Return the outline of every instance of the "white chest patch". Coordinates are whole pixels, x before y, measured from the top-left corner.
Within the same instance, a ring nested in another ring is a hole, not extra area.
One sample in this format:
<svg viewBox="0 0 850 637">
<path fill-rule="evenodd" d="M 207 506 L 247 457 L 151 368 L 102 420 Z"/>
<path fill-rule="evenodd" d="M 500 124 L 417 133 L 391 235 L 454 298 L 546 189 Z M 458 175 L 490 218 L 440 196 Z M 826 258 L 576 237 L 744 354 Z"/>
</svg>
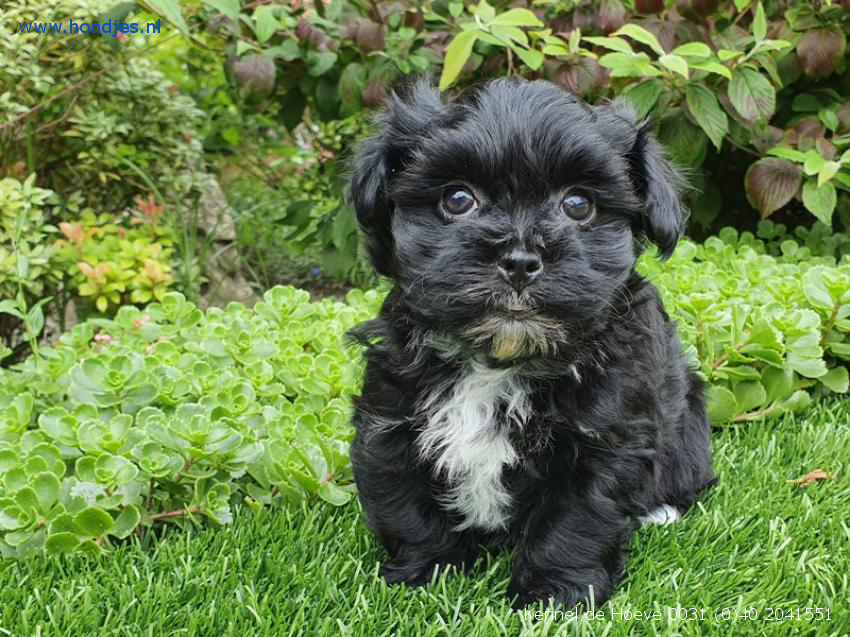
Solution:
<svg viewBox="0 0 850 637">
<path fill-rule="evenodd" d="M 532 413 L 525 384 L 512 369 L 494 369 L 471 362 L 454 383 L 431 394 L 421 406 L 427 422 L 417 441 L 420 454 L 434 462 L 434 472 L 447 479 L 450 489 L 443 502 L 444 507 L 462 514 L 464 521 L 456 526 L 457 530 L 475 527 L 491 530 L 505 528 L 512 499 L 501 481 L 503 469 L 514 465 L 520 460 L 508 437 L 511 428 L 523 427 Z"/>
</svg>

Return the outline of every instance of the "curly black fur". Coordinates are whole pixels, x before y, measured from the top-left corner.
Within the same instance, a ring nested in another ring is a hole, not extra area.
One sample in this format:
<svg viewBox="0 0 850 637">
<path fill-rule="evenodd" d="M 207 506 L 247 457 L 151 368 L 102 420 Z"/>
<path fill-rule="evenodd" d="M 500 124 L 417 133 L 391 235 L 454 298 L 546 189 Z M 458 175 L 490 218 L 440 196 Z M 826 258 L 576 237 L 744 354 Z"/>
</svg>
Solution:
<svg viewBox="0 0 850 637">
<path fill-rule="evenodd" d="M 638 518 L 665 504 L 683 513 L 713 479 L 701 382 L 687 367 L 678 337 L 653 287 L 633 271 L 643 235 L 669 255 L 682 232 L 687 213 L 680 201 L 680 180 L 658 144 L 624 101 L 593 108 L 549 83 L 497 79 L 447 102 L 425 82 L 393 95 L 378 120 L 379 132 L 360 146 L 349 191 L 376 269 L 395 281 L 378 318 L 358 328 L 353 335 L 368 345 L 364 388 L 355 401 L 356 436 L 350 454 L 367 522 L 390 553 L 380 572 L 390 583 L 425 584 L 437 568 L 471 563 L 481 547 L 516 549 L 509 594 L 517 607 L 548 597 L 570 608 L 591 596 L 598 605 L 608 599 L 623 574 L 628 541 Z M 535 281 L 517 293 L 497 272 L 496 261 L 516 248 L 538 255 L 544 268 Z M 480 203 L 480 210 L 454 219 L 441 210 L 440 200 L 447 187 L 466 187 Z M 566 192 L 581 192 L 595 202 L 596 213 L 586 224 L 571 220 L 558 207 Z"/>
</svg>

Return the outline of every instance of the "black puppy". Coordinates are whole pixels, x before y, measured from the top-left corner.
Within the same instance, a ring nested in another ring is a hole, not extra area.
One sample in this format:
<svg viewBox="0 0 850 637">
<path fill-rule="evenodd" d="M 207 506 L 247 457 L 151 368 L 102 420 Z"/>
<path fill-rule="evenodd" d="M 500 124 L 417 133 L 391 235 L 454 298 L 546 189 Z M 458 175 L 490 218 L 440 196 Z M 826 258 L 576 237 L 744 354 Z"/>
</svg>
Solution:
<svg viewBox="0 0 850 637">
<path fill-rule="evenodd" d="M 680 180 L 658 144 L 624 101 L 593 108 L 548 82 L 497 80 L 470 90 L 447 104 L 432 87 L 421 83 L 393 96 L 378 120 L 380 132 L 360 145 L 349 192 L 377 271 L 395 281 L 378 318 L 356 329 L 355 336 L 369 345 L 363 392 L 355 401 L 356 435 L 350 456 L 368 523 L 391 555 L 380 571 L 389 583 L 426 584 L 437 567 L 471 563 L 481 546 L 516 548 L 509 594 L 517 607 L 548 597 L 570 608 L 588 597 L 601 605 L 623 575 L 628 539 L 640 521 L 666 522 L 678 518 L 712 479 L 702 385 L 686 365 L 678 338 L 653 286 L 633 272 L 642 234 L 669 256 L 682 232 L 686 214 L 679 197 Z"/>
</svg>

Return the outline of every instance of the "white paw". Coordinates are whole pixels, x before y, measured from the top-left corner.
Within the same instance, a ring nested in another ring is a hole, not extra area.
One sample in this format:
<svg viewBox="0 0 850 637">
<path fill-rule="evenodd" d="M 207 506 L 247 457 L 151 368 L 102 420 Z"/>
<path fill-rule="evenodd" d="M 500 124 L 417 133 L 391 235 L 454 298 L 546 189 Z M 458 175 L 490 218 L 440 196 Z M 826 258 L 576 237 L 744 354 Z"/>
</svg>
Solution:
<svg viewBox="0 0 850 637">
<path fill-rule="evenodd" d="M 665 525 L 673 523 L 681 519 L 681 515 L 677 509 L 671 505 L 665 504 L 643 516 L 637 517 L 642 526 L 652 524 Z"/>
</svg>

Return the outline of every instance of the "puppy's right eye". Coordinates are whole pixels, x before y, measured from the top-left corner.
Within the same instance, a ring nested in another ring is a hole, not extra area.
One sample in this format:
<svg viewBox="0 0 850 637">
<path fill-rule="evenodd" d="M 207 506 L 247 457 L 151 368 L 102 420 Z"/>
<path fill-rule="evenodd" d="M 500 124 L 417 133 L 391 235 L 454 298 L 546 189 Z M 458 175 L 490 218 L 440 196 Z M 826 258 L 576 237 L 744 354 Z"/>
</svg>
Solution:
<svg viewBox="0 0 850 637">
<path fill-rule="evenodd" d="M 570 218 L 580 222 L 587 221 L 592 215 L 594 211 L 593 203 L 586 197 L 576 194 L 572 194 L 565 197 L 561 203 L 561 210 Z"/>
<path fill-rule="evenodd" d="M 472 193 L 467 190 L 462 188 L 453 187 L 444 191 L 441 202 L 441 205 L 445 213 L 455 216 L 462 215 L 475 211 L 478 207 L 478 203 Z"/>
</svg>

